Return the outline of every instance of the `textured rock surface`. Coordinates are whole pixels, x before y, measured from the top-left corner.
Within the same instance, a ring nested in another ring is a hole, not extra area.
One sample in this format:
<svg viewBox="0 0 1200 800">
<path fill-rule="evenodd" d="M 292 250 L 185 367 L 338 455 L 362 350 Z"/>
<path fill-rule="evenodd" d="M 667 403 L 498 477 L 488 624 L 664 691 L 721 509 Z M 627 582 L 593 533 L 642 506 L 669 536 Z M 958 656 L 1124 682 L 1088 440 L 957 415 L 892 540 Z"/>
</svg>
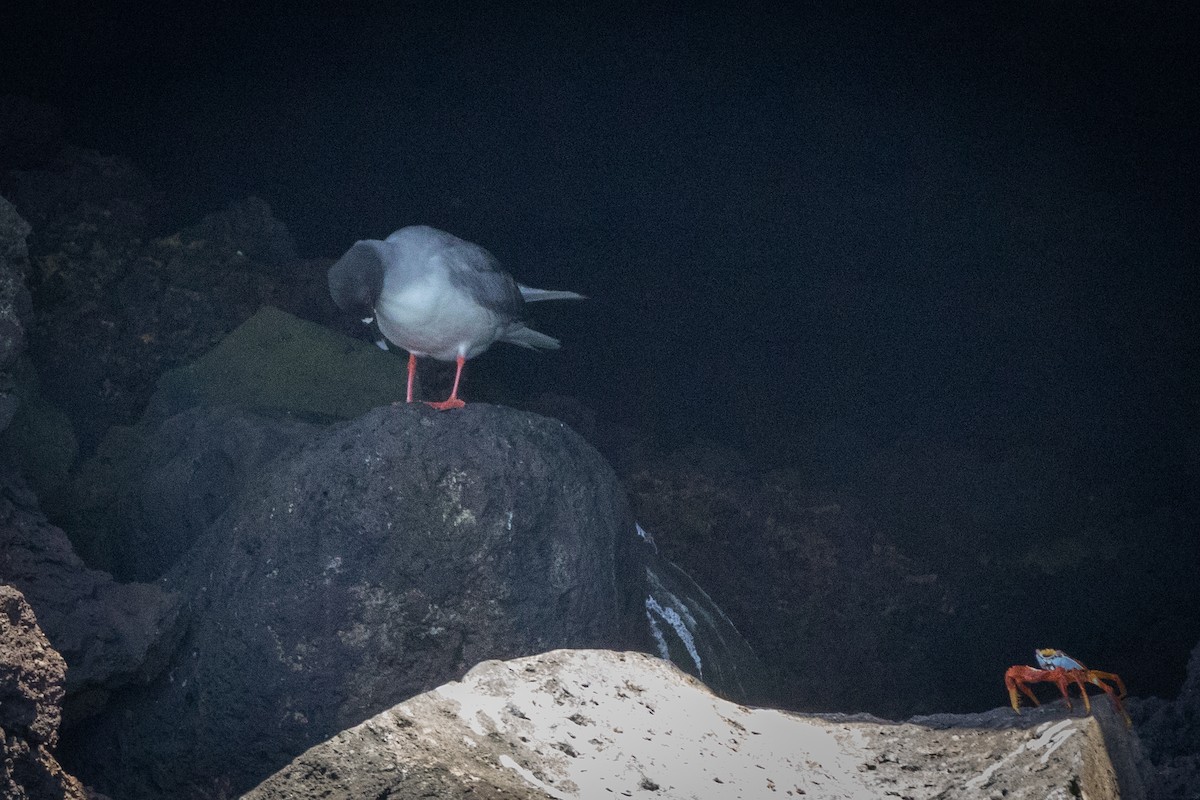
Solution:
<svg viewBox="0 0 1200 800">
<path fill-rule="evenodd" d="M 195 360 L 267 302 L 310 316 L 330 318 L 334 309 L 325 286 L 324 263 L 298 261 L 290 236 L 265 203 L 252 197 L 238 202 L 190 227 L 158 237 L 161 198 L 154 186 L 127 161 L 69 147 L 34 168 L 11 171 L 1 177 L 8 197 L 31 225 L 29 285 L 33 303 L 29 351 L 50 399 L 71 416 L 82 451 L 89 454 L 112 424 L 131 424 L 140 416 L 160 374 Z"/>
<path fill-rule="evenodd" d="M 28 259 L 26 240 L 30 227 L 8 200 L 0 196 L 0 432 L 7 427 L 17 409 L 17 400 L 13 393 L 12 379 L 9 373 L 16 359 L 26 347 L 26 328 L 31 310 L 29 293 L 25 281 Z"/>
<path fill-rule="evenodd" d="M 596 452 L 557 421 L 480 404 L 450 415 L 419 406 L 387 406 L 317 433 L 305 448 L 262 467 L 165 580 L 189 601 L 189 632 L 165 674 L 151 685 L 122 693 L 104 713 L 71 733 L 76 770 L 104 791 L 123 798 L 174 796 L 185 789 L 249 788 L 302 750 L 414 694 L 461 675 L 480 660 L 521 655 L 561 646 L 610 646 L 621 633 L 614 554 L 617 535 L 634 527 L 615 476 Z"/>
<path fill-rule="evenodd" d="M 558 651 L 528 658 L 481 664 L 461 680 L 413 698 L 309 750 L 247 795 L 247 800 L 386 797 L 396 800 L 423 797 L 585 798 L 633 796 L 710 799 L 760 797 L 853 798 L 1046 798 L 1106 800 L 1141 796 L 1135 775 L 1122 795 L 1099 722 L 1093 717 L 1014 716 L 1008 708 L 982 714 L 899 724 L 863 717 L 808 717 L 767 709 L 750 709 L 717 698 L 667 662 L 639 654 L 592 651 Z"/>
<path fill-rule="evenodd" d="M 1148 781 L 1154 788 L 1154 797 L 1164 800 L 1192 800 L 1200 796 L 1200 643 L 1191 652 L 1186 679 L 1178 697 L 1170 702 L 1158 698 L 1136 699 L 1130 702 L 1130 710 L 1135 720 L 1138 734 L 1145 748 L 1148 761 Z"/>
<path fill-rule="evenodd" d="M 70 483 L 70 471 L 79 452 L 71 420 L 62 410 L 49 401 L 43 392 L 36 370 L 27 356 L 18 358 L 10 373 L 13 380 L 12 395 L 17 402 L 16 411 L 8 427 L 0 433 L 0 459 L 10 464 L 23 475 L 44 505 L 51 504 Z"/>
<path fill-rule="evenodd" d="M 56 798 L 79 799 L 86 797 L 83 787 L 59 766 L 51 753 L 58 739 L 66 664 L 39 628 L 34 613 L 19 591 L 10 586 L 0 584 L 0 796 L 8 800 L 52 800 Z"/>
</svg>

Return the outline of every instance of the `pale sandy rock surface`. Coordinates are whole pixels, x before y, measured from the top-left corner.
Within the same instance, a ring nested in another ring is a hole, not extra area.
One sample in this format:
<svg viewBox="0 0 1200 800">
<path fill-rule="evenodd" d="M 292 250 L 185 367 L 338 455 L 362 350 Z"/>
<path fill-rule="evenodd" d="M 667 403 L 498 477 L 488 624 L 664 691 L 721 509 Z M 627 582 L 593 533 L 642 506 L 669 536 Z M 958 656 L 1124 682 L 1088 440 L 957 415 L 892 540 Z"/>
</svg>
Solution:
<svg viewBox="0 0 1200 800">
<path fill-rule="evenodd" d="M 1066 716 L 1054 710 L 1017 716 L 1007 709 L 969 716 L 928 718 L 923 724 L 891 723 L 868 717 L 814 717 L 737 705 L 721 699 L 665 661 L 641 654 L 591 650 L 563 650 L 504 662 L 483 662 L 463 678 L 400 704 L 310 750 L 245 796 L 249 800 L 380 797 L 567 798 L 641 797 L 718 799 L 772 797 L 838 798 L 1088 798 L 1094 800 L 1142 795 L 1134 775 L 1122 795 L 1104 735 L 1128 736 L 1094 717 Z"/>
</svg>

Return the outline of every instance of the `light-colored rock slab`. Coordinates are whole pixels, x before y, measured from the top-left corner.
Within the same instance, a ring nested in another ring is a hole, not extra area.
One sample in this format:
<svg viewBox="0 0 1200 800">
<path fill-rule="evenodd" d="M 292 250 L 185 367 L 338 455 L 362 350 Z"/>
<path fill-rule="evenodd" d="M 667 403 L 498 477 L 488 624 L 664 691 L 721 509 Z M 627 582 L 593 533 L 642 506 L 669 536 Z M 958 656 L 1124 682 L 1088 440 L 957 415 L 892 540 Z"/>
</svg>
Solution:
<svg viewBox="0 0 1200 800">
<path fill-rule="evenodd" d="M 383 797 L 562 798 L 806 798 L 1048 798 L 1106 800 L 1119 797 L 1117 778 L 1096 717 L 1037 714 L 1017 716 L 1007 709 L 966 717 L 940 717 L 925 724 L 891 723 L 868 717 L 814 717 L 737 705 L 720 699 L 669 663 L 643 654 L 588 650 L 560 650 L 533 657 L 477 665 L 464 679 L 413 698 L 313 748 L 245 796 L 250 800 Z"/>
</svg>

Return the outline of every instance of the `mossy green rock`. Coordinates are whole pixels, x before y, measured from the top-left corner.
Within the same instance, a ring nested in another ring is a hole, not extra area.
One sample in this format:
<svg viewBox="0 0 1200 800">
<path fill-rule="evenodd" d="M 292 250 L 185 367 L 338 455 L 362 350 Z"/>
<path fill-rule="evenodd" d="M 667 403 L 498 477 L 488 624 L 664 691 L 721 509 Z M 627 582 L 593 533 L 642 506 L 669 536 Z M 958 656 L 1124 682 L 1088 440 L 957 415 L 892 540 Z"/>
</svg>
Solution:
<svg viewBox="0 0 1200 800">
<path fill-rule="evenodd" d="M 405 362 L 394 354 L 266 305 L 203 356 L 187 366 L 163 374 L 145 415 L 149 419 L 169 417 L 189 407 L 227 404 L 314 420 L 353 419 L 373 408 L 405 398 Z"/>
</svg>

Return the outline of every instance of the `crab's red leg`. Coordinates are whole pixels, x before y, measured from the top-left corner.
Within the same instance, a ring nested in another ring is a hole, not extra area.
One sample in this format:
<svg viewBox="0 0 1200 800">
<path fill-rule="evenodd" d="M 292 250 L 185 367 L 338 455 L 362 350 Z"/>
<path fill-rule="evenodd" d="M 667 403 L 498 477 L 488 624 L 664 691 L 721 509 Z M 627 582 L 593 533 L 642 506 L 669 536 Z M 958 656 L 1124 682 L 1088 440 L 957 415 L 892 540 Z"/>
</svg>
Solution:
<svg viewBox="0 0 1200 800">
<path fill-rule="evenodd" d="M 1091 714 L 1090 704 L 1090 700 L 1086 691 L 1086 686 L 1084 680 L 1086 676 L 1078 670 L 1066 670 L 1064 677 L 1064 687 L 1068 678 L 1074 682 L 1079 688 L 1085 709 L 1085 713 Z"/>
<path fill-rule="evenodd" d="M 1006 672 L 1004 677 L 1006 686 L 1010 699 L 1011 706 L 1016 713 L 1020 713 L 1018 691 L 1026 695 L 1035 706 L 1041 705 L 1028 686 L 1025 679 L 1036 679 L 1033 674 L 1041 671 L 1020 665 L 1009 668 Z"/>
<path fill-rule="evenodd" d="M 1067 709 L 1070 710 L 1073 708 L 1069 697 L 1068 684 L 1068 676 L 1066 671 L 1060 668 L 1055 668 L 1047 671 L 1044 680 L 1052 682 L 1056 685 L 1062 695 Z"/>
<path fill-rule="evenodd" d="M 1116 674 L 1090 670 L 1086 673 L 1088 681 L 1102 688 L 1112 701 L 1113 705 L 1124 720 L 1127 727 L 1132 727 L 1132 721 L 1122 704 L 1121 700 L 1126 694 L 1123 682 Z M 1119 695 L 1103 680 L 1112 680 L 1117 686 L 1120 691 Z"/>
<path fill-rule="evenodd" d="M 1040 705 L 1040 703 L 1025 683 L 1013 677 L 1006 676 L 1006 684 L 1012 708 L 1020 714 L 1018 690 L 1022 693 L 1026 695 L 1035 706 Z"/>
<path fill-rule="evenodd" d="M 1119 696 L 1123 699 L 1128 695 L 1122 679 L 1117 674 L 1095 670 L 1088 670 L 1088 680 L 1097 685 L 1104 686 L 1099 681 L 1104 680 L 1113 682 L 1117 685 L 1119 692 Z"/>
</svg>

